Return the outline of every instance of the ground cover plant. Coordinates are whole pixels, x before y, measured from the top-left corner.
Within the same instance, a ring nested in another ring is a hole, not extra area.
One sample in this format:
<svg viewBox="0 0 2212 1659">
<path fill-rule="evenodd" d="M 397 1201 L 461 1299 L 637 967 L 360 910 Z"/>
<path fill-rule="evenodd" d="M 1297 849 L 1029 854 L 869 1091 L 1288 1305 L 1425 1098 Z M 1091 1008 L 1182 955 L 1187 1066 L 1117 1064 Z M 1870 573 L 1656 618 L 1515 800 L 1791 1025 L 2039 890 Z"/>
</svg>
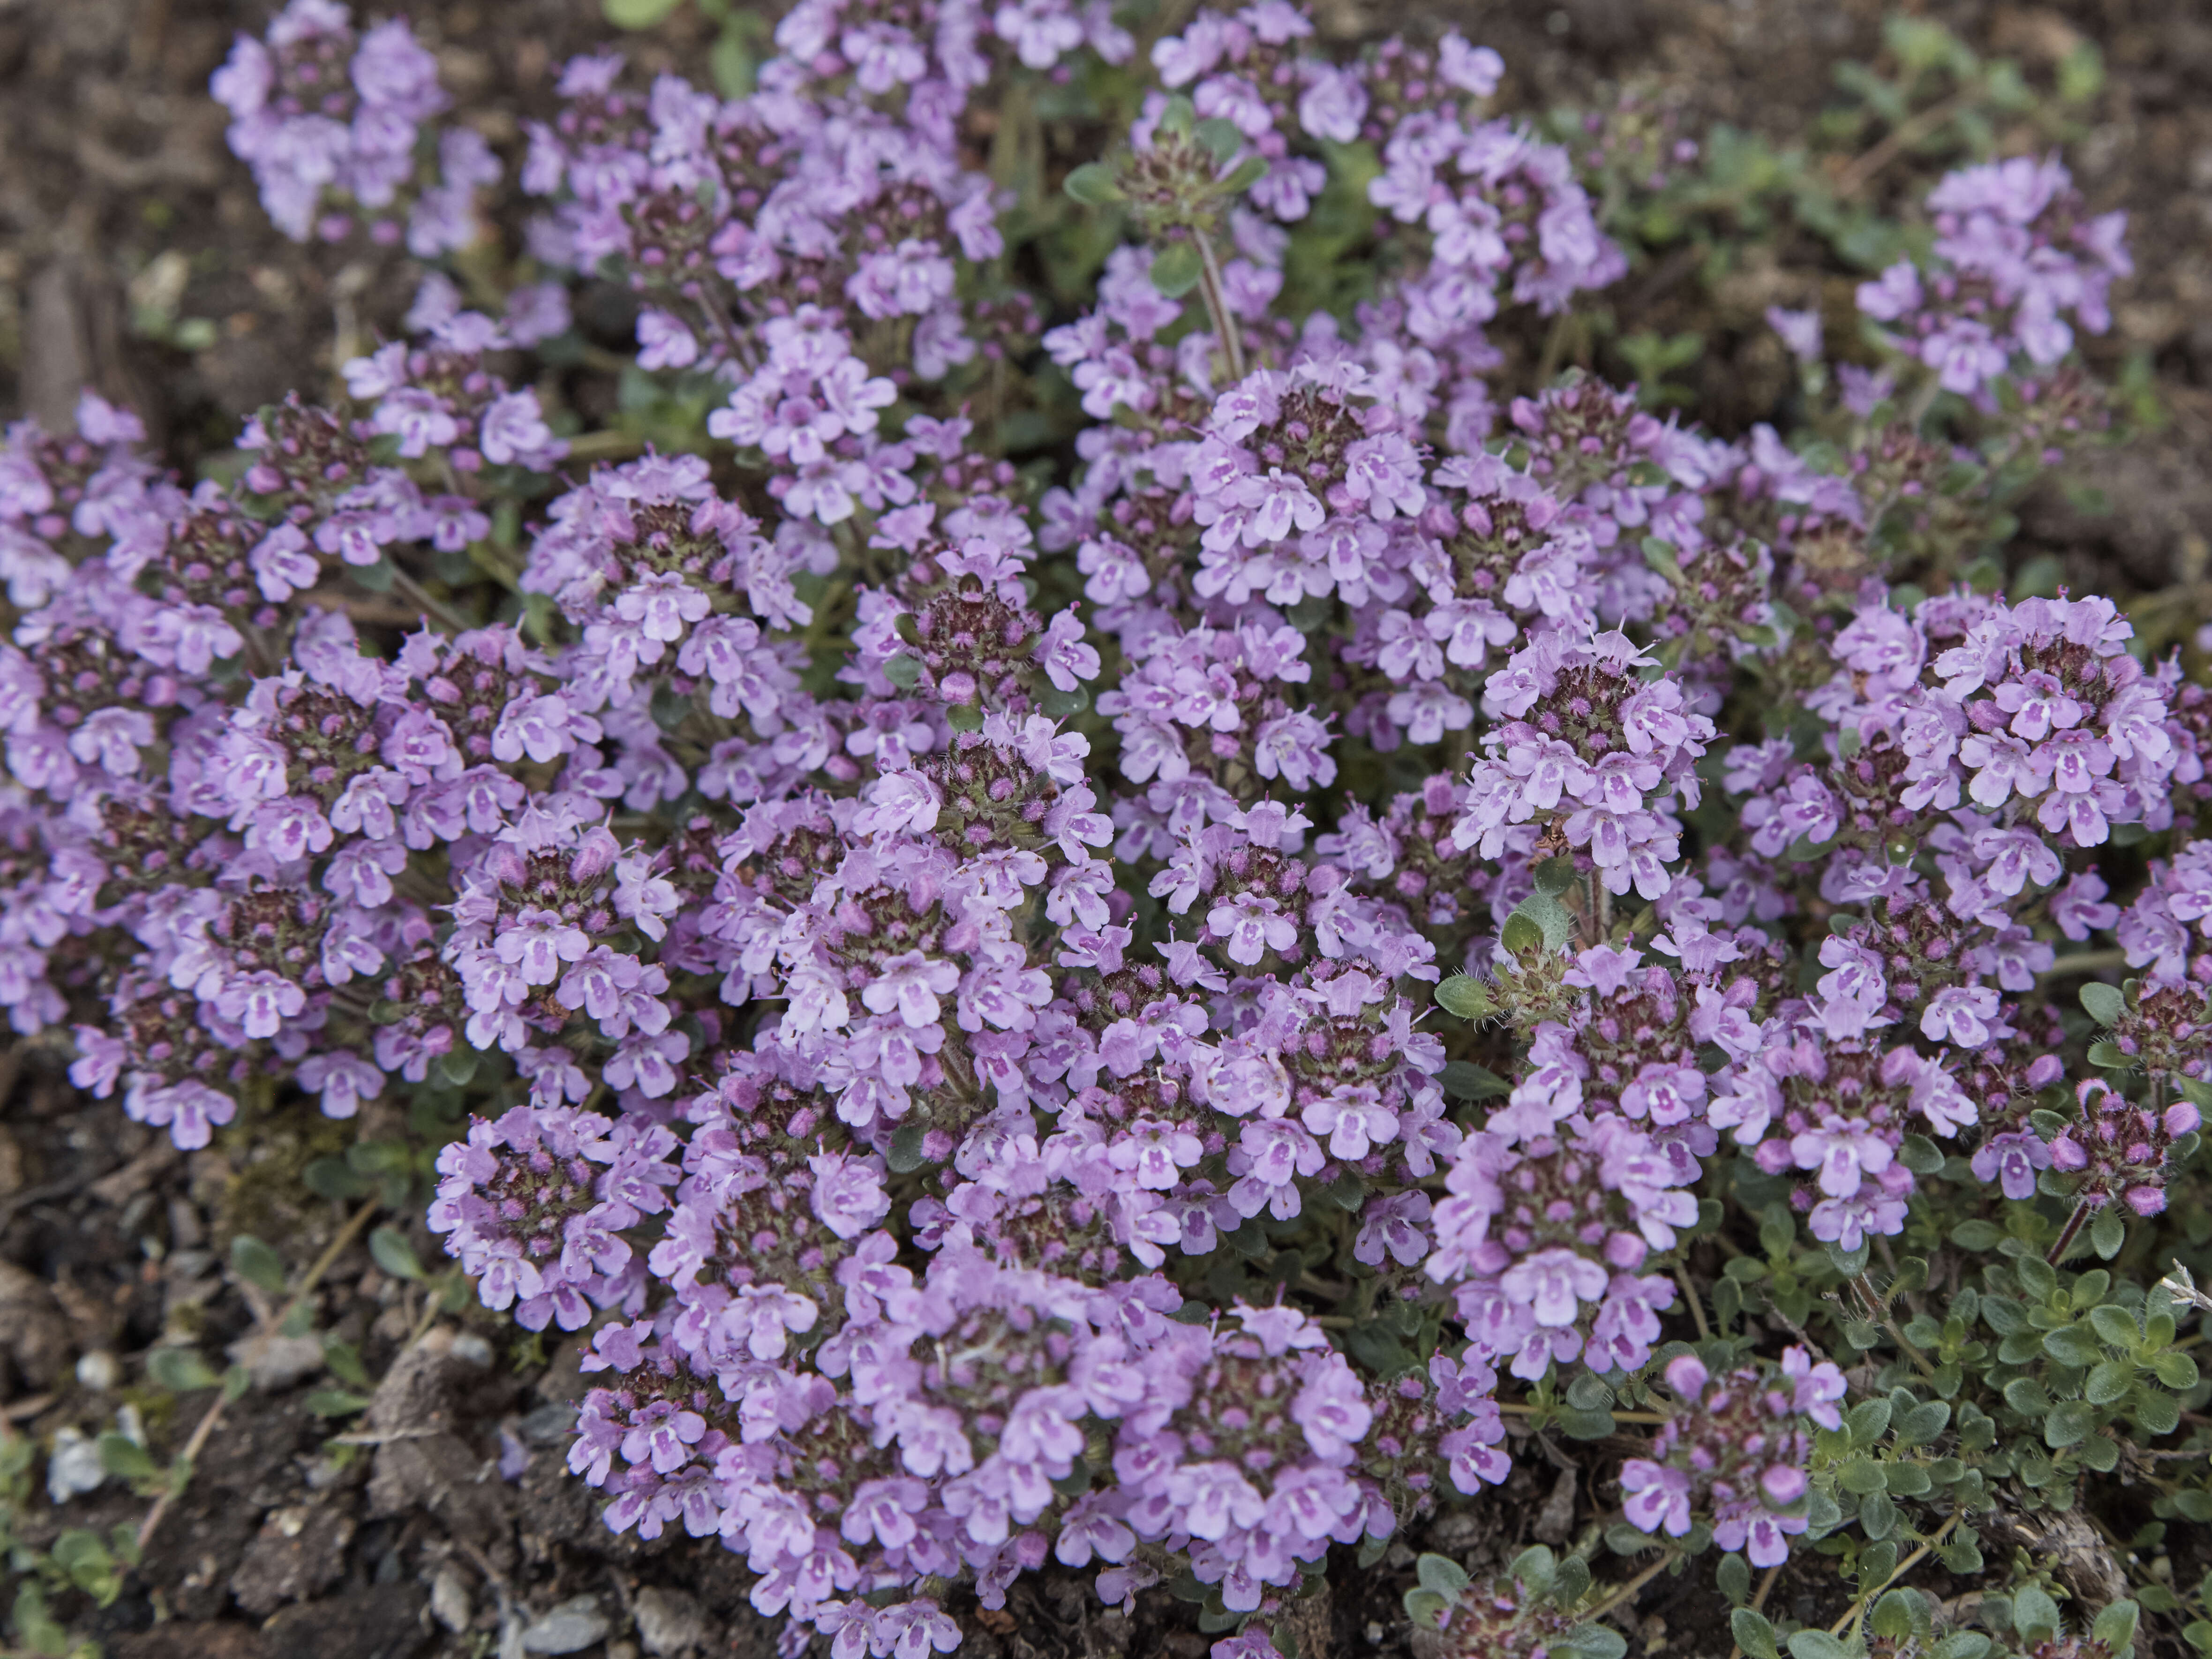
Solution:
<svg viewBox="0 0 2212 1659">
<path fill-rule="evenodd" d="M 1331 52 L 1291 4 L 1133 16 L 1100 3 L 799 4 L 765 30 L 731 16 L 712 86 L 579 55 L 502 161 L 407 25 L 295 0 L 215 76 L 230 146 L 284 235 L 425 262 L 403 331 L 255 417 L 196 482 L 164 470 L 132 412 L 88 392 L 69 432 L 15 425 L 0 453 L 7 844 L 0 1002 L 81 1090 L 192 1152 L 291 1115 L 376 1127 L 300 1172 L 437 1319 L 574 1340 L 586 1391 L 555 1431 L 615 1534 L 718 1540 L 788 1656 L 950 1653 L 1037 1576 L 1073 1579 L 1100 1613 L 1170 1597 L 1219 1659 L 1300 1659 L 1334 1583 L 1392 1565 L 1421 1650 L 1621 1658 L 1638 1596 L 1670 1574 L 1752 1659 L 2212 1650 L 2203 1596 L 2162 1551 L 2166 1522 L 2211 1520 L 2191 1251 L 2208 1233 L 2199 1127 L 2212 1097 L 2209 642 L 2004 557 L 2021 492 L 2130 412 L 2081 358 L 2133 270 L 2123 216 L 2089 208 L 2055 143 L 1963 161 L 1888 220 L 1778 161 L 1718 212 L 1730 150 L 1632 98 L 1575 123 L 1499 112 L 1500 56 L 1449 29 Z M 1616 288 L 1672 243 L 1741 234 L 1750 210 L 1790 216 L 1857 272 L 1837 304 L 1767 313 L 1796 381 L 1783 420 L 1722 435 L 1668 380 L 1698 343 L 1623 338 L 1633 384 L 1580 362 Z M 118 1475 L 167 1504 L 251 1374 L 164 1343 L 149 1376 L 220 1402 L 169 1464 L 130 1429 L 46 1451 L 48 1492 Z M 15 1548 L 17 1641 L 69 1651 L 57 1605 L 114 1595 L 160 1516 Z M 1473 1567 L 1435 1543 L 1531 1462 L 1568 1470 L 1594 1521 Z M 617 419 L 594 426 L 562 397 L 587 286 L 631 297 Z M 296 1340 L 312 1284 L 246 1235 L 231 1249 L 269 1340 Z M 386 1444 L 359 1355 L 316 1338 L 317 1413 Z M 509 167 L 531 205 L 519 258 L 492 281 L 480 216 Z M 2148 1567 L 2082 1574 L 2043 1540 L 2081 1533 Z M 35 1453 L 11 1437 L 0 1474 L 27 1505 Z M 1772 1600 L 1793 1563 L 1827 1599 Z"/>
</svg>

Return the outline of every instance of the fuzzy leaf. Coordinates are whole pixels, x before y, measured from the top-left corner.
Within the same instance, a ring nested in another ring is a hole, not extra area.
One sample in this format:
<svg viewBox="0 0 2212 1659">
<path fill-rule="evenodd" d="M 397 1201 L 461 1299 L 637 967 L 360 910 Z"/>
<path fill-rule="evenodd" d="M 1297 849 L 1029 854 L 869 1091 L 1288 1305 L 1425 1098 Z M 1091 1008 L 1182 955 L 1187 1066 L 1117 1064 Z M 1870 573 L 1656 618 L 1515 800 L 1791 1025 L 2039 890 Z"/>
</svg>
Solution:
<svg viewBox="0 0 2212 1659">
<path fill-rule="evenodd" d="M 1470 975 L 1455 974 L 1446 978 L 1437 988 L 1433 998 L 1437 1006 L 1460 1018 L 1472 1020 L 1482 1018 L 1496 1012 L 1496 1006 L 1485 984 Z"/>
<path fill-rule="evenodd" d="M 2153 1372 L 2162 1385 L 2168 1389 L 2179 1392 L 2193 1389 L 2199 1380 L 2199 1369 L 2192 1357 L 2183 1352 L 2170 1350 L 2155 1355 L 2151 1363 Z"/>
<path fill-rule="evenodd" d="M 2091 1432 L 2094 1421 L 2094 1408 L 2081 1400 L 2058 1402 L 2044 1419 L 2044 1438 L 2046 1444 L 2055 1449 L 2075 1444 Z"/>
<path fill-rule="evenodd" d="M 2116 1024 L 2126 1012 L 2125 996 L 2119 988 L 2100 981 L 2094 981 L 2083 986 L 2079 994 L 2081 1005 L 2100 1024 L 2109 1027 Z"/>
<path fill-rule="evenodd" d="M 1737 1607 L 1731 1614 L 1730 1626 L 1735 1642 L 1750 1659 L 1779 1659 L 1773 1627 L 1769 1620 L 1759 1613 L 1747 1607 Z"/>
<path fill-rule="evenodd" d="M 1197 247 L 1188 240 L 1172 242 L 1159 250 L 1152 263 L 1151 275 L 1155 288 L 1166 297 L 1176 298 L 1189 292 L 1199 282 L 1203 273 L 1203 261 Z"/>
<path fill-rule="evenodd" d="M 1468 1061 L 1460 1060 L 1448 1063 L 1437 1079 L 1445 1093 L 1459 1099 L 1475 1101 L 1504 1097 L 1511 1091 L 1506 1081 L 1484 1067 Z"/>
<path fill-rule="evenodd" d="M 1092 206 L 1104 206 L 1124 200 L 1125 196 L 1115 168 L 1105 163 L 1094 161 L 1081 165 L 1071 171 L 1064 183 L 1065 192 L 1074 200 Z"/>
<path fill-rule="evenodd" d="M 1512 1577 L 1534 1595 L 1546 1595 L 1553 1587 L 1556 1571 L 1555 1558 L 1551 1549 L 1538 1544 L 1523 1552 L 1515 1559 L 1510 1569 Z"/>
<path fill-rule="evenodd" d="M 1431 1553 L 1423 1554 L 1417 1562 L 1417 1577 L 1423 1587 L 1448 1598 L 1455 1598 L 1467 1588 L 1470 1577 L 1458 1563 L 1443 1555 Z"/>
<path fill-rule="evenodd" d="M 424 1271 L 407 1236 L 398 1228 L 380 1225 L 371 1231 L 368 1242 L 371 1255 L 380 1268 L 392 1278 L 410 1281 L 421 1280 L 424 1276 Z"/>
<path fill-rule="evenodd" d="M 286 1282 L 286 1270 L 282 1257 L 268 1245 L 250 1235 L 240 1234 L 233 1239 L 230 1252 L 231 1266 L 235 1273 L 271 1297 L 282 1296 Z"/>
<path fill-rule="evenodd" d="M 2046 1639 L 2058 1631 L 2060 1616 L 2057 1604 L 2048 1594 L 2037 1586 L 2030 1585 L 2015 1593 L 2012 1604 L 2012 1621 L 2016 1633 L 2032 1642 Z"/>
</svg>

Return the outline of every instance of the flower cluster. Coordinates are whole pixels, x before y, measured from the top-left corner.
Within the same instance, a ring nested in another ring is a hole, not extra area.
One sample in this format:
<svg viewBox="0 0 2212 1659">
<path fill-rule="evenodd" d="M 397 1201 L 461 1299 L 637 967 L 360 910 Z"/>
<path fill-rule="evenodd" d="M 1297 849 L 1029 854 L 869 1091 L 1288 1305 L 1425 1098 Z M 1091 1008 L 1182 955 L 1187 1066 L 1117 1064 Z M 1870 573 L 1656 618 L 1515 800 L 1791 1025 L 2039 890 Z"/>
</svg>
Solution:
<svg viewBox="0 0 2212 1659">
<path fill-rule="evenodd" d="M 439 130 L 430 125 L 451 104 L 439 83 L 436 60 L 404 20 L 388 20 L 356 34 L 349 7 L 337 0 L 290 0 L 260 40 L 241 34 L 210 85 L 214 97 L 230 112 L 229 146 L 252 170 L 264 208 L 278 228 L 295 240 L 343 239 L 361 218 L 377 241 L 404 241 L 410 253 L 427 259 L 465 247 L 477 236 L 477 192 L 501 177 L 501 166 L 480 133 L 458 124 Z"/>
<path fill-rule="evenodd" d="M 1716 1376 L 1693 1355 L 1683 1355 L 1667 1364 L 1665 1381 L 1682 1402 L 1651 1442 L 1649 1456 L 1629 1459 L 1622 1468 L 1626 1519 L 1643 1531 L 1680 1537 L 1690 1531 L 1694 1514 L 1709 1517 L 1715 1542 L 1724 1550 L 1741 1550 L 1753 1567 L 1777 1566 L 1788 1557 L 1788 1537 L 1805 1531 L 1812 1440 L 1807 1424 L 1833 1430 L 1842 1424 L 1838 1404 L 1847 1390 L 1843 1373 L 1831 1362 L 1815 1363 L 1802 1346 L 1786 1351 L 1778 1367 L 1743 1367 Z"/>
<path fill-rule="evenodd" d="M 235 483 L 185 486 L 148 457 L 135 419 L 88 397 L 70 435 L 17 425 L 0 447 L 0 574 L 21 618 L 0 654 L 0 997 L 19 1032 L 71 1029 L 76 1083 L 198 1147 L 273 1087 L 380 1118 L 404 1089 L 473 1119 L 441 1153 L 429 1223 L 486 1303 L 534 1330 L 591 1331 L 571 1467 L 620 1529 L 716 1538 L 748 1563 L 757 1607 L 848 1659 L 949 1651 L 953 1586 L 998 1608 L 1019 1573 L 1056 1563 L 1115 1605 L 1174 1583 L 1260 1659 L 1290 1597 L 1336 1545 L 1378 1551 L 1433 1509 L 1514 1477 L 1509 1420 L 1585 1413 L 1659 1364 L 1680 1403 L 1622 1471 L 1628 1522 L 1771 1565 L 1839 1522 L 1808 1425 L 1836 1428 L 1846 1371 L 1752 1327 L 1673 1358 L 1763 1283 L 1792 1331 L 1894 1237 L 2034 1239 L 2160 1213 L 2196 1150 L 2212 1014 L 2212 842 L 2199 837 L 2208 700 L 2103 598 L 2001 599 L 1922 556 L 1960 521 L 1920 507 L 1974 428 L 1870 423 L 1887 398 L 1822 402 L 1819 447 L 1763 426 L 1723 441 L 1582 372 L 1530 385 L 1517 335 L 1626 269 L 1572 151 L 1482 112 L 1503 66 L 1456 36 L 1333 63 L 1285 0 L 1191 16 L 1122 107 L 1127 138 L 1069 190 L 1128 210 L 1082 309 L 1019 289 L 1009 206 L 972 164 L 994 93 L 1032 75 L 1110 106 L 1135 46 L 1095 3 L 805 0 L 745 99 L 575 59 L 523 163 L 540 264 L 629 285 L 655 441 L 580 433 L 528 356 L 568 328 L 559 283 L 520 289 L 496 318 L 434 275 L 397 338 L 346 364 L 339 407 L 288 399 L 246 424 Z M 1872 286 L 1867 315 L 1917 283 L 1896 374 L 1981 393 L 2021 351 L 2049 368 L 2124 267 L 2116 222 L 2087 220 L 2047 165 L 1960 173 L 1933 196 L 1942 271 Z M 398 201 L 417 127 L 443 107 L 410 35 L 295 0 L 264 46 L 243 43 L 221 87 L 286 226 Z M 1573 1620 L 1589 1575 L 1543 1558 L 1484 1588 L 1431 1591 L 1455 1651 L 1596 1655 Z M 1291 248 L 1334 190 L 1375 278 L 1356 305 L 1315 310 Z M 2043 451 L 2069 434 L 2053 377 L 2033 397 L 1936 407 Z M 1893 1332 L 1844 1316 L 1832 1343 L 1849 1367 Z M 2124 956 L 2141 980 L 2052 996 Z M 1064 449 L 1008 435 L 1081 413 Z M 1954 385 L 1961 329 L 1998 343 Z M 1960 1380 L 1995 1415 L 2033 1395 Z M 1967 1348 L 1923 1314 L 1916 1343 Z"/>
<path fill-rule="evenodd" d="M 1937 232 L 1929 267 L 1902 259 L 1858 289 L 1861 313 L 1893 328 L 1896 343 L 1932 371 L 1945 391 L 1984 398 L 2019 355 L 2041 372 L 2059 363 L 2074 346 L 2075 327 L 2099 334 L 2111 325 L 2107 295 L 2112 281 L 2132 274 L 2121 212 L 2089 216 L 2067 169 L 2055 158 L 2021 157 L 1961 169 L 1944 179 L 1926 200 Z"/>
</svg>

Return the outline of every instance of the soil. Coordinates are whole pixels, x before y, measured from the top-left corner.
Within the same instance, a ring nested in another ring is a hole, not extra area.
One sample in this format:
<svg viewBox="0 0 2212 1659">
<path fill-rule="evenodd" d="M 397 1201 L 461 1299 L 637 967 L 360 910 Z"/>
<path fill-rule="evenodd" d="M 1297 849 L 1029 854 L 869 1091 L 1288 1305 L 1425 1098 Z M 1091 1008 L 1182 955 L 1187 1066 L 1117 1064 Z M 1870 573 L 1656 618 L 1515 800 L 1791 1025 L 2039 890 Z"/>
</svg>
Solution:
<svg viewBox="0 0 2212 1659">
<path fill-rule="evenodd" d="M 574 1343 L 530 1338 L 491 1316 L 440 1316 L 355 1240 L 332 1257 L 309 1302 L 313 1327 L 357 1350 L 372 1405 L 329 1416 L 331 1374 L 295 1375 L 266 1299 L 226 1270 L 234 1235 L 273 1243 L 296 1280 L 347 1223 L 344 1209 L 306 1197 L 297 1171 L 332 1149 L 331 1125 L 282 1115 L 190 1157 L 69 1089 L 55 1045 L 21 1041 L 0 1054 L 0 1415 L 8 1433 L 100 1432 L 131 1405 L 160 1462 L 187 1443 L 216 1398 L 140 1384 L 143 1355 L 166 1336 L 249 1359 L 269 1383 L 227 1405 L 111 1605 L 64 1592 L 55 1613 L 116 1659 L 391 1659 L 574 1651 L 596 1656 L 771 1654 L 775 1626 L 750 1611 L 742 1565 L 712 1540 L 615 1537 L 562 1464 L 566 1405 L 581 1391 Z M 294 246 L 269 227 L 204 88 L 236 30 L 264 26 L 263 0 L 0 0 L 0 416 L 63 424 L 84 385 L 142 410 L 157 444 L 185 471 L 230 443 L 242 416 L 300 384 L 308 390 L 408 306 L 415 280 L 395 257 Z M 2109 81 L 2072 162 L 2094 206 L 2128 208 L 2138 272 L 2089 356 L 2108 376 L 2140 363 L 2163 425 L 2039 488 L 2024 512 L 2021 556 L 2054 553 L 2073 585 L 2137 595 L 2203 578 L 2212 526 L 2212 6 L 2201 0 L 2081 0 L 2051 7 L 1948 0 L 1923 7 L 1979 49 L 2010 53 L 2040 74 L 2086 39 L 2102 48 Z M 1604 84 L 1656 77 L 1686 101 L 1690 131 L 1717 119 L 1789 141 L 1829 94 L 1837 64 L 1877 55 L 1882 12 L 1876 0 L 1449 0 L 1421 9 L 1501 50 L 1525 106 L 1595 102 Z M 1444 1550 L 1479 1571 L 1540 1539 L 1567 1543 L 1617 1501 L 1617 1456 L 1522 1441 L 1504 1492 L 1431 1524 L 1369 1571 L 1337 1561 L 1325 1601 L 1300 1609 L 1306 1659 L 1404 1652 L 1414 1547 Z M 607 34 L 589 0 L 420 0 L 412 19 L 437 48 L 446 82 L 498 142 L 548 103 L 554 66 Z M 1152 1591 L 1128 1614 L 1103 1609 L 1077 1574 L 1025 1577 L 1001 1613 L 957 1604 L 972 1659 L 1200 1659 L 1209 1644 L 1185 1605 Z M 1778 271 L 1765 290 L 1692 297 L 1647 272 L 1625 285 L 1621 327 L 1705 328 L 1705 390 L 1740 423 L 1759 417 L 1753 320 L 1768 302 L 1797 301 L 1818 273 Z M 1620 1615 L 1638 1654 L 1722 1659 L 1730 1648 L 1706 1569 L 1649 1585 Z M 40 1547 L 64 1528 L 139 1528 L 151 1504 L 114 1481 L 57 1507 L 39 1492 L 15 1522 L 19 1541 Z M 697 63 L 705 27 L 687 7 L 659 33 L 624 42 L 648 69 Z M 1775 1610 L 1805 1620 L 1834 1616 L 1837 1580 L 1820 1568 L 1785 1572 L 1771 1593 Z M 1393 9 L 1337 0 L 1323 17 L 1340 34 L 1402 22 Z M 1876 192 L 1920 187 L 1902 167 L 1875 180 Z M 1912 1582 L 1943 1596 L 1944 1576 L 1923 1568 Z"/>
</svg>

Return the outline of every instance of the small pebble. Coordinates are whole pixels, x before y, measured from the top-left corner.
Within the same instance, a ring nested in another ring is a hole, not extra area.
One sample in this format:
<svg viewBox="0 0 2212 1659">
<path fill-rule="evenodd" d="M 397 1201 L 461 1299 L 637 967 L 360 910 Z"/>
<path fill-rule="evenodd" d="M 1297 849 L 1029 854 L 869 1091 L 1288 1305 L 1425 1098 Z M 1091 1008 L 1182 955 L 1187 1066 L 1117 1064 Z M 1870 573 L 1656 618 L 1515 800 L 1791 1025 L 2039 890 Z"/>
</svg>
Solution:
<svg viewBox="0 0 2212 1659">
<path fill-rule="evenodd" d="M 57 1431 L 47 1471 L 47 1488 L 51 1500 L 57 1504 L 65 1504 L 75 1497 L 97 1489 L 107 1478 L 94 1440 L 73 1425 L 65 1425 Z"/>
<path fill-rule="evenodd" d="M 434 1617 L 449 1631 L 458 1635 L 468 1630 L 472 1615 L 471 1595 L 465 1581 L 457 1569 L 449 1564 L 441 1567 L 432 1584 L 430 1607 Z"/>
<path fill-rule="evenodd" d="M 559 1605 L 534 1620 L 523 1632 L 521 1644 L 526 1653 L 556 1656 L 576 1653 L 605 1638 L 611 1626 L 596 1596 L 584 1595 Z"/>
<path fill-rule="evenodd" d="M 653 1586 L 639 1590 L 633 1605 L 639 1638 L 647 1651 L 659 1659 L 673 1659 L 692 1650 L 705 1636 L 703 1614 L 696 1599 L 685 1592 Z"/>
<path fill-rule="evenodd" d="M 76 1363 L 76 1376 L 80 1384 L 96 1392 L 108 1392 L 115 1389 L 122 1377 L 121 1365 L 114 1355 L 103 1350 L 94 1350 L 82 1356 Z"/>
</svg>

